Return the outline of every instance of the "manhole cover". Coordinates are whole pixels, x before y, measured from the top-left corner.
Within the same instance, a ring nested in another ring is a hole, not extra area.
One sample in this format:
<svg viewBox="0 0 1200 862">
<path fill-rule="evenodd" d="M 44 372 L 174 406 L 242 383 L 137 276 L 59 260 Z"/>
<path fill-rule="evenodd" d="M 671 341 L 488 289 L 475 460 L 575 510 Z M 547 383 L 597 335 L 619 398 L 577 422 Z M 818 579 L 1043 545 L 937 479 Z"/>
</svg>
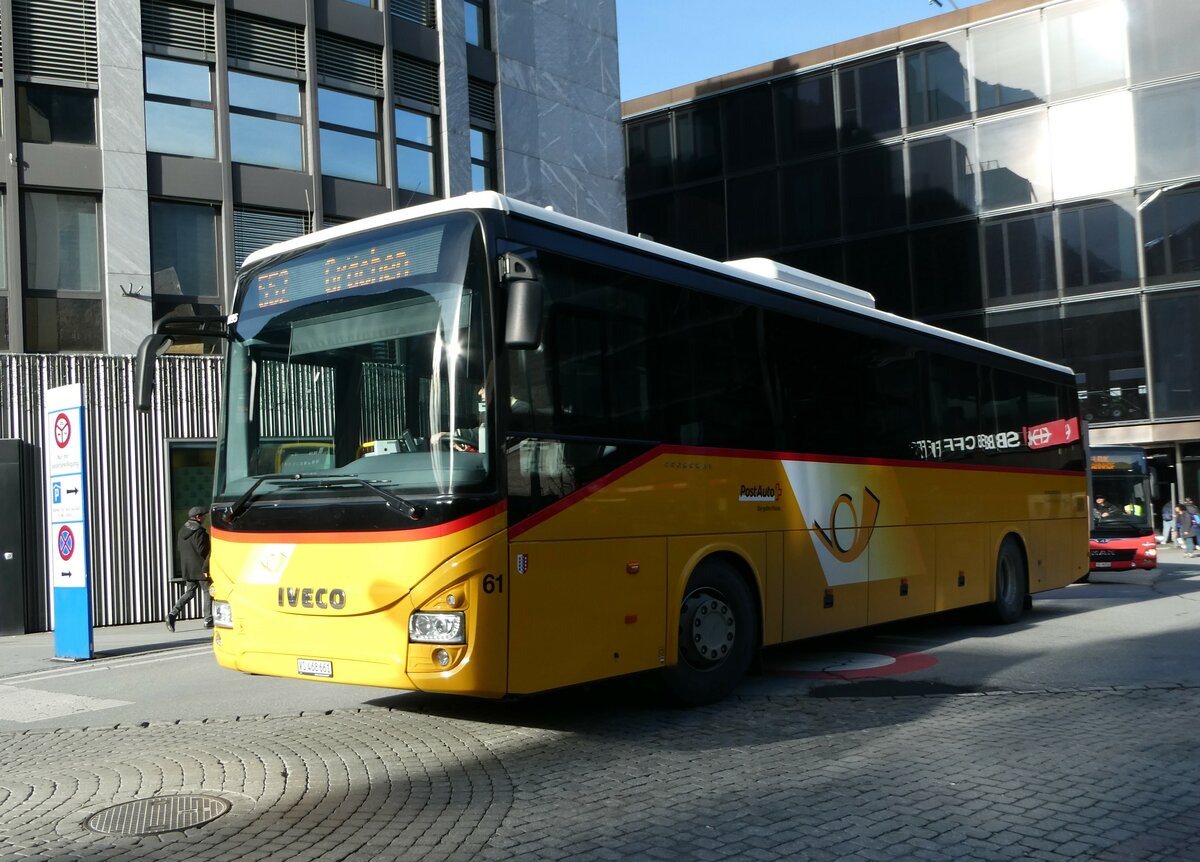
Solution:
<svg viewBox="0 0 1200 862">
<path fill-rule="evenodd" d="M 210 822 L 228 811 L 231 805 L 227 800 L 213 796 L 194 794 L 146 798 L 113 806 L 91 816 L 86 823 L 87 828 L 95 832 L 106 834 L 134 836 L 148 835 L 189 829 Z"/>
</svg>

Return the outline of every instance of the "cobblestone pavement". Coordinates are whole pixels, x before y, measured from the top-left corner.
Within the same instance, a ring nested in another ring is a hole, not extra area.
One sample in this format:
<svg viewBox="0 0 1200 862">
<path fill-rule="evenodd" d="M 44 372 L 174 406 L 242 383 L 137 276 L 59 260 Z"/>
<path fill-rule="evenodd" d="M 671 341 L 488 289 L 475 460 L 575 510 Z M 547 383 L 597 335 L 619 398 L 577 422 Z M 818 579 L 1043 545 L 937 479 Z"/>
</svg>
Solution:
<svg viewBox="0 0 1200 862">
<path fill-rule="evenodd" d="M 641 705 L 626 687 L 600 687 L 509 703 L 423 698 L 328 713 L 0 734 L 0 859 L 77 860 L 495 860 L 524 859 L 1095 860 L 1200 860 L 1200 689 L 1181 687 L 1044 691 L 890 697 L 741 696 L 705 709 L 677 710 Z M 231 810 L 205 825 L 156 836 L 115 836 L 89 831 L 88 818 L 118 802 L 200 793 L 227 801 Z"/>
</svg>

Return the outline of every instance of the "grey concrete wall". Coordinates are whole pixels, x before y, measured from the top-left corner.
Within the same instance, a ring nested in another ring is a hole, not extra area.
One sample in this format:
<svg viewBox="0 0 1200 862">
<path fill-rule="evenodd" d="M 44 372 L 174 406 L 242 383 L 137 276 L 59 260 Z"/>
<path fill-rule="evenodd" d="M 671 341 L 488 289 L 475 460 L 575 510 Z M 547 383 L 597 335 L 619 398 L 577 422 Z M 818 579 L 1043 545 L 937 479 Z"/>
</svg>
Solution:
<svg viewBox="0 0 1200 862">
<path fill-rule="evenodd" d="M 152 324 L 151 288 L 142 63 L 141 13 L 139 0 L 97 0 L 97 28 L 99 67 L 99 141 L 102 159 L 102 266 L 104 274 L 106 344 L 109 353 L 132 354 Z M 129 298 L 122 291 L 138 293 L 142 298 Z"/>
<path fill-rule="evenodd" d="M 499 160 L 505 194 L 623 231 L 626 227 L 624 196 L 624 158 L 620 108 L 615 0 L 506 0 L 493 6 L 500 81 L 498 90 Z"/>
</svg>

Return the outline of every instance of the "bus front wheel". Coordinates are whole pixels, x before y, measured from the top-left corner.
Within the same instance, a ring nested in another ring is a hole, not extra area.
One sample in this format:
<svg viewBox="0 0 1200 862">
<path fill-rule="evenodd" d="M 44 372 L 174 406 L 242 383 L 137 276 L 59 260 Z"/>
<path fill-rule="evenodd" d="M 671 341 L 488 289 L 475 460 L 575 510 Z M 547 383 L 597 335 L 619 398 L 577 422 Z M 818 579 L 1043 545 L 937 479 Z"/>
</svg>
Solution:
<svg viewBox="0 0 1200 862">
<path fill-rule="evenodd" d="M 990 616 L 994 622 L 1001 624 L 1011 624 L 1020 619 L 1026 606 L 1026 599 L 1028 595 L 1028 577 L 1024 557 L 1017 542 L 1010 537 L 1001 546 L 996 565 L 995 599 L 988 608 Z"/>
<path fill-rule="evenodd" d="M 687 705 L 698 705 L 718 701 L 730 693 L 747 672 L 759 647 L 758 615 L 753 595 L 746 583 L 733 568 L 723 561 L 711 559 L 700 564 L 690 577 L 680 608 L 678 657 L 675 666 L 663 669 L 663 680 L 668 693 L 677 701 Z"/>
</svg>

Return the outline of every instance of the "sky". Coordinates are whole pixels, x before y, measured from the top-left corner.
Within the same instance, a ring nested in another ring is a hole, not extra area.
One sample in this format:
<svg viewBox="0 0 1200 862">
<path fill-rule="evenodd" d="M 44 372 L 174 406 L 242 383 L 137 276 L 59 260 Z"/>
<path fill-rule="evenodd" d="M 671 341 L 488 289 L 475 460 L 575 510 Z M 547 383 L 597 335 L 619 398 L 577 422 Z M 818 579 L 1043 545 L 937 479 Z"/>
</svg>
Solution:
<svg viewBox="0 0 1200 862">
<path fill-rule="evenodd" d="M 625 101 L 907 23 L 973 5 L 983 0 L 941 0 L 941 9 L 931 0 L 617 0 L 618 44 L 620 68 L 621 99 Z"/>
</svg>

